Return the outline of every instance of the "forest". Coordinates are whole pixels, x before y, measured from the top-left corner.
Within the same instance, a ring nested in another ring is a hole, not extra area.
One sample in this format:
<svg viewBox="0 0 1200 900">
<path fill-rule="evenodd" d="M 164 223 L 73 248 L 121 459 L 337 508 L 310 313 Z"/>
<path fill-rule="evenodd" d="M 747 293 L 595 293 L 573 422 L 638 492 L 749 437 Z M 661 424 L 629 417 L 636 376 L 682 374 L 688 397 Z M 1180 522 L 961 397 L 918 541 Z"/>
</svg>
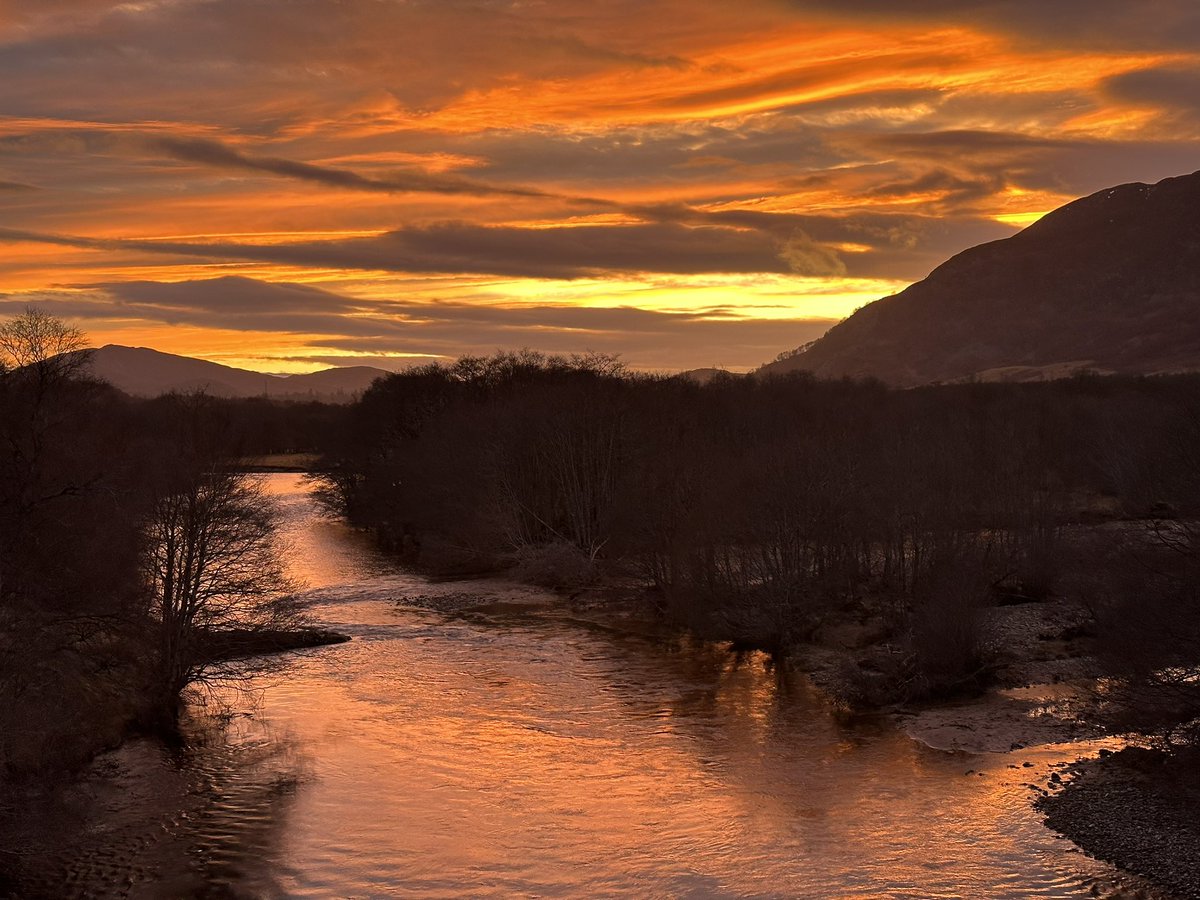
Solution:
<svg viewBox="0 0 1200 900">
<path fill-rule="evenodd" d="M 1082 377 L 1040 384 L 951 384 L 896 391 L 874 382 L 822 381 L 806 376 L 689 378 L 632 372 L 608 356 L 552 357 L 526 351 L 413 368 L 380 380 L 350 408 L 173 394 L 153 400 L 132 399 L 87 376 L 83 335 L 56 320 L 31 312 L 0 328 L 0 769 L 9 776 L 76 764 L 135 730 L 171 731 L 187 692 L 228 672 L 227 661 L 233 635 L 316 641 L 281 574 L 271 512 L 240 464 L 247 455 L 303 451 L 321 455 L 310 481 L 329 511 L 368 531 L 406 567 L 458 578 L 499 572 L 569 594 L 600 582 L 633 586 L 648 615 L 707 639 L 768 651 L 781 660 L 832 623 L 871 623 L 890 652 L 888 666 L 851 680 L 844 701 L 863 708 L 961 695 L 986 687 L 991 665 L 978 622 L 986 606 L 1037 602 L 1064 591 L 1086 598 L 1089 634 L 1106 669 L 1104 709 L 1112 728 L 1139 730 L 1172 747 L 1200 739 L 1200 533 L 1200 376 Z"/>
<path fill-rule="evenodd" d="M 688 377 L 636 374 L 606 356 L 550 357 L 527 351 L 416 368 L 377 381 L 355 406 L 315 480 L 326 504 L 424 571 L 457 576 L 500 571 L 569 593 L 600 580 L 634 583 L 655 615 L 704 637 L 785 656 L 834 622 L 872 623 L 893 652 L 885 669 L 850 679 L 847 702 L 872 706 L 953 696 L 985 687 L 990 669 L 979 613 L 988 605 L 1037 602 L 1063 591 L 1083 598 L 1092 614 L 1087 630 L 1108 674 L 1103 709 L 1113 728 L 1136 728 L 1170 743 L 1196 740 L 1200 713 L 1199 536 L 1195 524 L 1200 502 L 1200 376 L 1085 377 L 1033 384 L 961 383 L 894 391 L 871 381 L 821 381 L 801 373 L 774 377 L 718 377 L 702 385 Z"/>
</svg>

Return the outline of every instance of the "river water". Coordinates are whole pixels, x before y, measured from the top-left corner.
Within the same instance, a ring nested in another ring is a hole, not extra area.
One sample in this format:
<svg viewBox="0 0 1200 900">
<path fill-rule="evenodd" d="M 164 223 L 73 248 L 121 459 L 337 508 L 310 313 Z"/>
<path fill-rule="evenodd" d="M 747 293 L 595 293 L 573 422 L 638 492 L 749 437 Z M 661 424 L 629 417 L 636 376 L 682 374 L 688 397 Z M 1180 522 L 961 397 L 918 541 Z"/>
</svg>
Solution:
<svg viewBox="0 0 1200 900">
<path fill-rule="evenodd" d="M 759 656 L 736 658 L 718 647 L 616 633 L 543 611 L 457 616 L 405 605 L 402 598 L 432 589 L 419 577 L 399 574 L 358 535 L 319 516 L 296 475 L 271 475 L 263 479 L 284 510 L 293 574 L 308 581 L 316 618 L 354 638 L 350 643 L 298 652 L 240 692 L 227 693 L 225 727 L 186 751 L 170 752 L 140 741 L 104 758 L 79 791 L 72 845 L 47 862 L 47 896 L 230 897 L 546 896 L 717 897 L 1077 897 L 1118 894 L 1110 871 L 1046 829 L 1029 805 L 1029 782 L 1072 753 L 1066 749 L 977 756 L 932 751 L 883 721 L 844 723 L 799 676 L 780 675 Z"/>
</svg>

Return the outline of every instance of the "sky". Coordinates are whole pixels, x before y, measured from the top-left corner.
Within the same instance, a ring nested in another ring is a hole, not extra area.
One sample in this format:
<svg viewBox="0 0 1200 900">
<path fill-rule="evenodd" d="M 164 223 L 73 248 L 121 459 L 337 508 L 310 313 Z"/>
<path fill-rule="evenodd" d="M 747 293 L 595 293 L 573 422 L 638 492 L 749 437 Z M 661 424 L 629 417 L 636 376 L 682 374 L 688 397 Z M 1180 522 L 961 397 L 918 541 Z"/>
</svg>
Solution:
<svg viewBox="0 0 1200 900">
<path fill-rule="evenodd" d="M 964 248 L 1008 236 L 1069 200 L 1117 183 L 1155 180 L 1200 169 L 1200 4 L 1192 0 L 737 0 L 13 0 L 0 0 L 0 317 L 35 305 L 78 324 L 94 342 L 145 346 L 265 371 L 296 372 L 357 363 L 391 368 L 501 349 L 615 353 L 636 369 L 751 368 L 818 336 L 864 303 L 897 292 Z"/>
</svg>

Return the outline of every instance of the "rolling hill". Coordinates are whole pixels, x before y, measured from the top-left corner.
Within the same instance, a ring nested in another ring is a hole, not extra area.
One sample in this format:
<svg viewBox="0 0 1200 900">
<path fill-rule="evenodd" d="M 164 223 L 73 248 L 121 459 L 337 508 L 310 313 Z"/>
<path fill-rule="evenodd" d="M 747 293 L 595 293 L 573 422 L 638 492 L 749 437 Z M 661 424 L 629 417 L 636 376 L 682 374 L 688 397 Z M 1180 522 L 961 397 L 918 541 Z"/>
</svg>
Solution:
<svg viewBox="0 0 1200 900">
<path fill-rule="evenodd" d="M 144 348 L 107 345 L 91 352 L 89 366 L 92 374 L 129 394 L 137 396 L 156 396 L 167 392 L 203 390 L 216 396 L 229 397 L 265 396 L 278 399 L 306 400 L 311 399 L 333 402 L 350 402 L 377 378 L 388 374 L 385 370 L 361 366 L 333 368 L 312 373 L 283 376 L 266 374 Z"/>
<path fill-rule="evenodd" d="M 1200 176 L 1199 172 L 1150 184 L 1133 183 L 1107 189 L 1064 206 L 1014 236 L 963 251 L 906 290 L 863 307 L 812 344 L 759 369 L 760 374 L 807 370 L 821 377 L 873 377 L 901 386 L 977 378 L 985 380 L 1029 380 L 1065 376 L 1081 370 L 1146 374 L 1200 369 Z"/>
</svg>

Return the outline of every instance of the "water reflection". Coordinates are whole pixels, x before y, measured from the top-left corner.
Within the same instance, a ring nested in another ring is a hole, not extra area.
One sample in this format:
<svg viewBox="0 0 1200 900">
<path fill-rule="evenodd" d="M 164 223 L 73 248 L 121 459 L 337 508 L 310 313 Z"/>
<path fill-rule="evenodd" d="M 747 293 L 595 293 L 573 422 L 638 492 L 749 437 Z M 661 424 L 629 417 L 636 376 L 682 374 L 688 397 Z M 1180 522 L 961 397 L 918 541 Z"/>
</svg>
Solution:
<svg viewBox="0 0 1200 900">
<path fill-rule="evenodd" d="M 304 767 L 293 755 L 294 743 L 277 734 L 271 734 L 244 714 L 215 719 L 196 713 L 185 726 L 186 745 L 172 749 L 150 740 L 135 740 L 98 760 L 79 781 L 50 796 L 40 794 L 26 798 L 25 815 L 4 836 L 7 847 L 18 849 L 23 863 L 15 874 L 20 887 L 11 897 L 177 898 L 280 897 L 287 895 L 276 879 L 276 867 L 263 863 L 281 852 L 290 803 L 303 776 Z"/>
<path fill-rule="evenodd" d="M 804 679 L 753 654 L 737 656 L 698 642 L 621 635 L 543 616 L 451 617 L 382 600 L 425 588 L 418 580 L 391 572 L 359 535 L 317 517 L 294 476 L 270 476 L 267 484 L 285 505 L 297 571 L 312 585 L 315 614 L 353 637 L 352 643 L 299 652 L 284 670 L 257 680 L 258 701 L 229 697 L 235 715 L 223 740 L 199 744 L 184 758 L 130 764 L 127 785 L 151 772 L 164 785 L 128 826 L 129 835 L 154 834 L 159 849 L 147 856 L 110 839 L 122 814 L 104 816 L 98 842 L 113 865 L 80 869 L 72 885 L 105 884 L 118 896 L 378 897 L 402 896 L 875 897 L 1084 897 L 1109 870 L 1082 857 L 1043 827 L 1027 804 L 1029 769 L 1007 770 L 1008 760 L 952 755 L 922 748 L 882 721 L 843 723 Z M 1045 751 L 1024 756 L 1040 767 L 1064 754 Z"/>
</svg>

